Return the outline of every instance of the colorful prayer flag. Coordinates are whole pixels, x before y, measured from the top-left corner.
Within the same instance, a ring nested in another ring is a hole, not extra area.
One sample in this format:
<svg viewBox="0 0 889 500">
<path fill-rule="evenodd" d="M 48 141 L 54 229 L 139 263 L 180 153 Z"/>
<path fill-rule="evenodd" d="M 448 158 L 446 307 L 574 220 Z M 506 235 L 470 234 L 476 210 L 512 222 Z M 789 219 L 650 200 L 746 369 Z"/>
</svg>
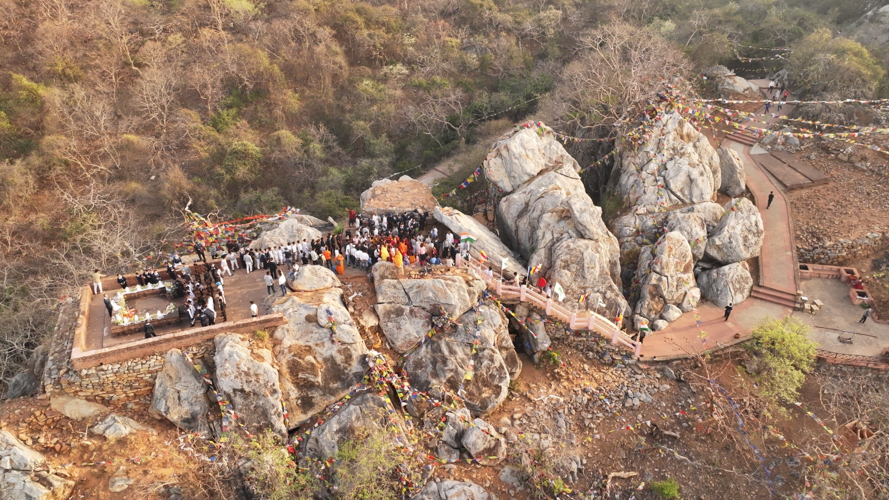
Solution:
<svg viewBox="0 0 889 500">
<path fill-rule="evenodd" d="M 589 294 L 585 293 L 580 296 L 578 303 L 582 304 L 586 299 L 588 295 Z"/>
<path fill-rule="evenodd" d="M 483 251 L 484 250 L 480 251 L 480 262 L 483 263 L 487 261 L 488 259 L 488 258 L 485 252 Z"/>
</svg>

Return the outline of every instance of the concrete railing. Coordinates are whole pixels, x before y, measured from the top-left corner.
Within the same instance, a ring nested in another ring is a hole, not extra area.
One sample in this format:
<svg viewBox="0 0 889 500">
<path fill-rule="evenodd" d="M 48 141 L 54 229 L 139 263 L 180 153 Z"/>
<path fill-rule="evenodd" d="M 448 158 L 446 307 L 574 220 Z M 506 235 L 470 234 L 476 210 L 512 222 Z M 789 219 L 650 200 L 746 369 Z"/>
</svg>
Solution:
<svg viewBox="0 0 889 500">
<path fill-rule="evenodd" d="M 601 315 L 590 311 L 570 311 L 548 297 L 525 285 L 519 286 L 512 285 L 503 282 L 499 273 L 492 270 L 493 278 L 484 273 L 488 268 L 473 260 L 468 265 L 495 295 L 501 299 L 517 298 L 522 302 L 528 302 L 533 306 L 544 311 L 546 315 L 556 317 L 568 324 L 570 329 L 579 330 L 588 330 L 610 340 L 612 344 L 632 350 L 635 356 L 639 356 L 642 344 L 634 340 L 621 330 L 617 325 Z"/>
</svg>

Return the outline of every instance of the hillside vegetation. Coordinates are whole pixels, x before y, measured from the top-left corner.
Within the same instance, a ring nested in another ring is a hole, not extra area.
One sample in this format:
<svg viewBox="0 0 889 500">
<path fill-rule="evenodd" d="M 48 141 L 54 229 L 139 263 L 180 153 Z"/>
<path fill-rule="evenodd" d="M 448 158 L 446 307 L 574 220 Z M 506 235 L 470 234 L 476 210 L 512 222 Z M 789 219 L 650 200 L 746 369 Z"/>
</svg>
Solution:
<svg viewBox="0 0 889 500">
<path fill-rule="evenodd" d="M 761 47 L 818 46 L 819 50 L 794 64 L 814 92 L 848 90 L 862 96 L 882 92 L 885 62 L 881 54 L 832 34 L 838 25 L 856 19 L 869 4 L 863 1 L 844 2 L 683 0 L 379 0 L 363 2 L 323 0 L 268 1 L 234 0 L 0 0 L 0 225 L 4 257 L 0 270 L 0 373 L 6 379 L 53 325 L 52 305 L 96 267 L 107 273 L 132 270 L 143 262 L 153 265 L 182 238 L 181 208 L 228 217 L 273 212 L 288 204 L 323 218 L 357 206 L 357 196 L 374 180 L 404 171 L 414 176 L 494 131 L 486 123 L 502 127 L 538 114 L 562 132 L 585 137 L 615 137 L 636 118 L 633 105 L 656 94 L 665 78 L 694 75 L 707 65 L 732 63 L 736 43 Z M 580 159 L 596 158 L 610 147 L 599 143 L 571 150 Z M 831 77 L 830 88 L 813 84 Z"/>
</svg>

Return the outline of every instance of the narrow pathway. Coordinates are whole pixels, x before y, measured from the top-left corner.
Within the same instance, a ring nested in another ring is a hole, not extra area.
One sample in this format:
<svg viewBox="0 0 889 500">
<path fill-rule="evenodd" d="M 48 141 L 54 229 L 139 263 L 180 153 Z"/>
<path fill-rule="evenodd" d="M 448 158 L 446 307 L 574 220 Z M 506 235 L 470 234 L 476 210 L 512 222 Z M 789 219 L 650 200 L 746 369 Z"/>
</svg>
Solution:
<svg viewBox="0 0 889 500">
<path fill-rule="evenodd" d="M 698 327 L 693 313 L 684 314 L 666 329 L 647 336 L 642 347 L 643 359 L 660 360 L 683 358 L 716 348 L 741 342 L 749 338 L 753 327 L 764 317 L 783 318 L 792 312 L 790 308 L 754 297 L 750 297 L 735 307 L 728 321 L 723 320 L 724 310 L 710 303 L 703 303 L 697 308 L 702 324 Z M 762 218 L 765 232 L 760 260 L 762 283 L 765 287 L 792 294 L 798 290 L 796 275 L 789 202 L 779 184 L 751 158 L 751 148 L 727 138 L 724 145 L 738 153 L 742 160 L 747 176 L 747 185 L 754 197 Z M 758 117 L 755 121 L 746 122 L 760 128 L 765 128 L 777 119 Z M 770 191 L 774 193 L 775 197 L 770 207 L 766 208 Z M 781 109 L 782 114 L 790 113 L 792 107 L 786 106 Z M 752 80 L 762 87 L 768 81 Z M 764 113 L 764 106 L 756 112 Z"/>
</svg>

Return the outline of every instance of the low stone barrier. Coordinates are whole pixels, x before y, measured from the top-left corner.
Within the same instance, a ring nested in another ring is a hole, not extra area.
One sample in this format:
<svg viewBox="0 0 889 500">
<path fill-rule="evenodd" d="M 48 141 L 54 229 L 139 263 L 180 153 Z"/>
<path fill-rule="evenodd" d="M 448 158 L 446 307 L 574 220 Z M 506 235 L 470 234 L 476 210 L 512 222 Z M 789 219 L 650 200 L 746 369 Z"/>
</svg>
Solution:
<svg viewBox="0 0 889 500">
<path fill-rule="evenodd" d="M 835 242 L 824 242 L 806 246 L 798 245 L 796 249 L 800 262 L 809 262 L 817 264 L 836 265 L 841 266 L 864 259 L 869 258 L 886 248 L 889 243 L 889 233 L 869 233 L 864 237 L 853 240 L 841 239 Z"/>
</svg>

